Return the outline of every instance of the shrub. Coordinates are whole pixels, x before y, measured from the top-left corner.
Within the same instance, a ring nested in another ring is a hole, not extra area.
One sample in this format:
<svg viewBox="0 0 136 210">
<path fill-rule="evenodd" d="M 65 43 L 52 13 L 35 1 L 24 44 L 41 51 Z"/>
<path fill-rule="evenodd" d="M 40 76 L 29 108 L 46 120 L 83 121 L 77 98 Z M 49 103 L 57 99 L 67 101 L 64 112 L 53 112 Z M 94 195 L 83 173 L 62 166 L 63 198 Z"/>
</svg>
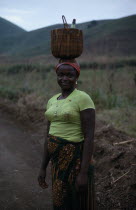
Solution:
<svg viewBox="0 0 136 210">
<path fill-rule="evenodd" d="M 123 106 L 121 105 L 126 102 L 125 101 L 124 97 L 122 101 L 119 96 L 114 93 L 108 94 L 100 89 L 96 89 L 98 90 L 93 90 L 91 96 L 93 100 L 97 107 L 107 109 L 111 109 L 113 108 Z"/>
<path fill-rule="evenodd" d="M 15 64 L 17 65 L 13 65 L 3 69 L 4 70 L 0 72 L 6 72 L 8 74 L 12 74 L 10 75 L 15 74 L 17 74 L 22 72 L 26 72 L 25 73 L 34 71 L 38 72 L 42 72 L 46 73 L 50 71 L 53 67 L 53 65 L 44 66 L 31 64 Z"/>
<path fill-rule="evenodd" d="M 6 87 L 0 87 L 0 96 L 4 98 L 7 98 L 11 100 L 16 101 L 18 100 L 19 96 L 20 95 L 18 91 L 14 89 L 4 88 Z"/>
</svg>

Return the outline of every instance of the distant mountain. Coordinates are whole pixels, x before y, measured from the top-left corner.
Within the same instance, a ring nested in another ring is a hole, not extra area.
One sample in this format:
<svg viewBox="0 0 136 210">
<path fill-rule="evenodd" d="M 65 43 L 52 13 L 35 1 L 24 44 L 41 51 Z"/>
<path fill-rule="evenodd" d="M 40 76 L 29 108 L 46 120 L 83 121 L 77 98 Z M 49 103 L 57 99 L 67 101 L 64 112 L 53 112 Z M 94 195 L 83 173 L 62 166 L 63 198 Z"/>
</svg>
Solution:
<svg viewBox="0 0 136 210">
<path fill-rule="evenodd" d="M 101 20 L 99 21 L 95 20 L 77 25 L 77 29 L 78 28 L 83 30 L 84 38 L 84 54 L 95 55 L 136 55 L 136 15 L 131 16 L 112 20 Z M 7 21 L 0 17 L 0 55 L 8 55 L 17 56 L 30 57 L 42 55 L 47 55 L 51 54 L 50 43 L 50 32 L 52 29 L 64 27 L 60 24 L 59 24 L 28 32 L 11 23 Z"/>
<path fill-rule="evenodd" d="M 26 32 L 25 30 L 18 26 L 12 23 L 11 22 L 0 17 L 0 38 L 10 36 L 16 35 L 20 35 L 22 32 Z"/>
<path fill-rule="evenodd" d="M 11 22 L 0 17 L 0 54 L 8 54 L 9 51 L 13 48 L 15 47 L 13 46 L 18 39 L 19 39 L 20 35 L 24 36 L 25 33 L 27 33 L 25 30 L 18 26 L 12 23 Z"/>
<path fill-rule="evenodd" d="M 110 55 L 136 55 L 136 15 L 134 15 L 127 17 L 113 20 L 93 21 L 89 22 L 91 23 L 86 23 L 79 27 L 83 28 L 85 42 L 84 40 L 85 50 L 89 53 L 103 55 L 103 54 Z"/>
</svg>

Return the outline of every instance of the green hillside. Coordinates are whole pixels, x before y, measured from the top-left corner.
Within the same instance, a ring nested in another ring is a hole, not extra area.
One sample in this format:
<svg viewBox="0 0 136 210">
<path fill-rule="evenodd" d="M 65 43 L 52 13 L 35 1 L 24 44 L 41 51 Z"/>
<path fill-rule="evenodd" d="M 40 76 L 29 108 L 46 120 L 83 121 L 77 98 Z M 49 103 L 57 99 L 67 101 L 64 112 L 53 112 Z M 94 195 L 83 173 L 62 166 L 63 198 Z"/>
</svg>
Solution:
<svg viewBox="0 0 136 210">
<path fill-rule="evenodd" d="M 23 37 L 25 33 L 28 33 L 25 30 L 18 26 L 0 17 L 0 53 L 3 54 L 8 54 L 8 50 L 9 52 L 13 47 L 14 49 L 14 45 L 18 39 L 21 39 L 18 37 L 22 36 Z"/>
<path fill-rule="evenodd" d="M 18 35 L 19 35 L 23 32 L 27 32 L 25 30 L 18 26 L 12 23 L 11 22 L 4 19 L 0 17 L 0 39 L 3 37 Z"/>
<path fill-rule="evenodd" d="M 120 55 L 135 55 L 136 53 L 136 38 L 135 40 L 136 34 L 136 15 L 132 15 L 134 16 L 131 16 L 114 20 L 95 21 L 95 24 L 91 24 L 91 22 L 87 24 L 84 25 L 84 31 L 85 37 L 84 35 L 85 41 L 85 48 L 89 53 L 89 51 L 93 53 L 94 54 L 108 54 L 115 55 L 113 54 Z"/>
<path fill-rule="evenodd" d="M 16 55 L 18 54 L 24 56 L 32 56 L 44 54 L 50 54 L 50 32 L 53 28 L 54 30 L 57 26 L 57 28 L 62 27 L 61 25 L 55 25 L 51 26 L 28 32 L 20 36 L 18 36 L 18 39 L 14 41 L 14 45 L 8 52 L 9 54 Z"/>
<path fill-rule="evenodd" d="M 84 36 L 84 53 L 95 55 L 135 55 L 136 53 L 136 14 L 128 17 L 118 19 L 110 20 L 92 21 L 76 25 L 78 28 L 83 30 Z M 32 31 L 27 32 L 11 23 L 10 23 L 5 20 L 5 26 L 1 27 L 2 32 L 0 38 L 0 54 L 16 56 L 30 57 L 40 55 L 47 55 L 51 54 L 50 47 L 50 32 L 52 29 L 64 27 L 60 24 L 51 26 Z M 4 19 L 0 19 L 0 26 L 4 24 Z M 11 33 L 11 27 L 14 32 Z M 13 36 L 10 34 L 14 34 Z"/>
</svg>

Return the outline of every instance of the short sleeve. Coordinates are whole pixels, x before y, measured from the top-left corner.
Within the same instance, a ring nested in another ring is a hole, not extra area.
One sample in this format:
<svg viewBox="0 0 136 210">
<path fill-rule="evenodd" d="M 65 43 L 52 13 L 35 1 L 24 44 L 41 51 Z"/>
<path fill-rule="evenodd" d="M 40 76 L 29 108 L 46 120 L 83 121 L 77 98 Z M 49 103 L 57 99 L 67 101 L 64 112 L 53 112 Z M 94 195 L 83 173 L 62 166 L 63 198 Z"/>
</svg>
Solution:
<svg viewBox="0 0 136 210">
<path fill-rule="evenodd" d="M 95 109 L 95 106 L 93 101 L 89 95 L 85 93 L 81 94 L 81 95 L 79 99 L 79 102 L 78 103 L 80 111 L 90 108 Z"/>
</svg>

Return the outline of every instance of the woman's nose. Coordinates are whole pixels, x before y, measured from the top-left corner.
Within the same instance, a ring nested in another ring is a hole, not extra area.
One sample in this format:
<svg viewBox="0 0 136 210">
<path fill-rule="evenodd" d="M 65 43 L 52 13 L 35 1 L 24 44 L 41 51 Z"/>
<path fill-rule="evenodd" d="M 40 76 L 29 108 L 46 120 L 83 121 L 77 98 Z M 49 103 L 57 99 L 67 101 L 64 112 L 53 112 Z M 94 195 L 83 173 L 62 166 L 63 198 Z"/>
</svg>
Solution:
<svg viewBox="0 0 136 210">
<path fill-rule="evenodd" d="M 68 77 L 64 75 L 63 78 L 63 80 L 68 80 Z"/>
</svg>

